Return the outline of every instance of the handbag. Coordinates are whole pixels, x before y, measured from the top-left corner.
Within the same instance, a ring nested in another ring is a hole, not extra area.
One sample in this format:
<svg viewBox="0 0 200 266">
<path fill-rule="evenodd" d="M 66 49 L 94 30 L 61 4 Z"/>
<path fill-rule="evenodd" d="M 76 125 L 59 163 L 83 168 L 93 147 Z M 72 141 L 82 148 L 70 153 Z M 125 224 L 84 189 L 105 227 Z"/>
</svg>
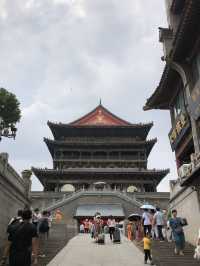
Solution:
<svg viewBox="0 0 200 266">
<path fill-rule="evenodd" d="M 181 225 L 183 226 L 187 226 L 188 224 L 187 220 L 188 219 L 185 218 L 181 219 Z"/>
</svg>

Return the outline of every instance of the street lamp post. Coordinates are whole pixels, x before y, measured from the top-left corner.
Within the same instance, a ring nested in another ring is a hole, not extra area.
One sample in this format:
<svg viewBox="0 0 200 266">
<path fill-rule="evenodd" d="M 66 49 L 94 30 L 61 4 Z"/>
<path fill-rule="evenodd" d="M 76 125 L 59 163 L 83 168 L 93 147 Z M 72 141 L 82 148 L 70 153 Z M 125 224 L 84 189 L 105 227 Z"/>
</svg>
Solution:
<svg viewBox="0 0 200 266">
<path fill-rule="evenodd" d="M 1 117 L 0 118 L 0 142 L 2 139 L 2 137 L 12 138 L 15 139 L 16 135 L 17 129 L 14 124 L 10 124 L 6 125 Z"/>
</svg>

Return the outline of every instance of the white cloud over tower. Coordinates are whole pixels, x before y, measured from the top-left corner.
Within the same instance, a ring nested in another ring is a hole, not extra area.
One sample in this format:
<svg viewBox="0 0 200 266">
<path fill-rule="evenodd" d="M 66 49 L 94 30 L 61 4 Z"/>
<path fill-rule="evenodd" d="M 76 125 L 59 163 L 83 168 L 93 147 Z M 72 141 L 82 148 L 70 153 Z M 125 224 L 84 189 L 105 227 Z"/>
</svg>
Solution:
<svg viewBox="0 0 200 266">
<path fill-rule="evenodd" d="M 88 112 L 96 106 L 101 97 L 104 105 L 114 113 L 131 122 L 146 122 L 154 120 L 155 124 L 148 138 L 157 136 L 159 140 L 151 154 L 149 161 L 149 168 L 172 168 L 172 174 L 168 177 L 173 177 L 175 165 L 173 155 L 170 149 L 167 134 L 170 126 L 168 113 L 162 112 L 143 112 L 142 108 L 145 102 L 159 82 L 163 66 L 160 60 L 162 53 L 162 48 L 158 41 L 158 26 L 165 25 L 165 13 L 163 0 L 126 0 L 122 1 L 114 0 L 9 0 L 0 0 L 0 41 L 1 45 L 0 54 L 1 61 L 0 68 L 1 78 L 0 85 L 14 92 L 20 100 L 23 113 L 16 141 L 6 140 L 1 141 L 1 151 L 9 151 L 12 164 L 19 170 L 33 166 L 52 167 L 52 162 L 47 149 L 42 141 L 43 137 L 51 137 L 51 133 L 46 124 L 47 120 L 69 122 Z M 161 191 L 168 189 L 168 178 L 160 186 Z M 34 188 L 38 189 L 38 185 L 34 180 Z"/>
</svg>

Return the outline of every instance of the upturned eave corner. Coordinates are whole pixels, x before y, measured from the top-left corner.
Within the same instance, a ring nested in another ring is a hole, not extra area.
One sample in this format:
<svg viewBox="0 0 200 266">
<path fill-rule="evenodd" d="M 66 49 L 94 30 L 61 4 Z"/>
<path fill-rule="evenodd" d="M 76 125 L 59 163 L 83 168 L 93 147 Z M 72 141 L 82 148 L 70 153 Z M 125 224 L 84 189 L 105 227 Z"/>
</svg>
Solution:
<svg viewBox="0 0 200 266">
<path fill-rule="evenodd" d="M 150 97 L 148 98 L 147 99 L 145 105 L 143 106 L 143 110 L 146 111 L 152 110 L 157 108 L 154 106 L 154 101 L 156 96 L 157 96 L 159 88 L 157 87 Z"/>
</svg>

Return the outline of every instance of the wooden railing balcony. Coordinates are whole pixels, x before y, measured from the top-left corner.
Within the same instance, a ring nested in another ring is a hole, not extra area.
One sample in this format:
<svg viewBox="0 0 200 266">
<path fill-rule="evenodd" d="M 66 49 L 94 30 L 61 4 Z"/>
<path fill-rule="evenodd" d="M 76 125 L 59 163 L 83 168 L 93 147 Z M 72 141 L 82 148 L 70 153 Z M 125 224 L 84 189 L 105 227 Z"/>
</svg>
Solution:
<svg viewBox="0 0 200 266">
<path fill-rule="evenodd" d="M 61 140 L 69 143 L 73 142 L 78 143 L 88 143 L 92 142 L 97 143 L 120 143 L 134 143 L 138 141 L 145 141 L 142 138 L 138 137 L 122 137 L 124 138 L 118 137 L 102 137 L 104 138 L 98 137 L 73 137 L 69 138 L 70 137 L 66 138 L 61 139 Z"/>
<path fill-rule="evenodd" d="M 96 161 L 100 162 L 102 161 L 103 162 L 146 162 L 146 160 L 141 158 L 137 159 L 139 158 L 58 158 L 53 160 L 56 162 L 83 162 L 87 161 L 92 162 L 98 162 Z"/>
</svg>

